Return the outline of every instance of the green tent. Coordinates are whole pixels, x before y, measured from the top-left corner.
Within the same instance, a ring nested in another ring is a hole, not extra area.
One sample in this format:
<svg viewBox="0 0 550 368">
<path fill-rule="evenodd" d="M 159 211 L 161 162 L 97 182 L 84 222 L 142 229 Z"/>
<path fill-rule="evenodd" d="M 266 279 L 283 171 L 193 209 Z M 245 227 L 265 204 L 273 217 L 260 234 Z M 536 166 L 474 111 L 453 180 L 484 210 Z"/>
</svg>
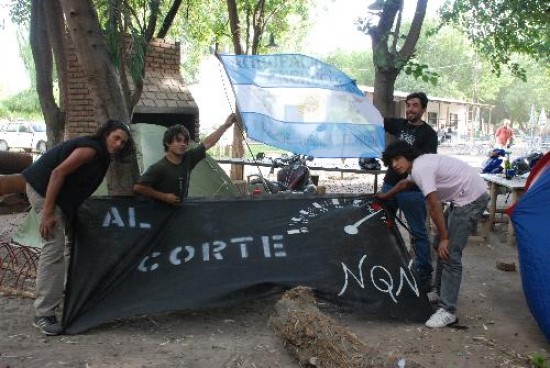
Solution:
<svg viewBox="0 0 550 368">
<path fill-rule="evenodd" d="M 220 167 L 216 161 L 207 154 L 207 157 L 199 163 L 191 173 L 189 188 L 189 197 L 229 197 L 238 195 L 238 191 L 224 170 Z M 164 152 L 162 141 L 166 127 L 150 124 L 131 124 L 133 138 L 136 144 L 138 165 L 141 173 L 147 168 L 159 160 L 164 156 Z M 25 221 L 12 238 L 14 242 L 31 247 L 41 247 L 39 235 L 39 225 L 38 216 L 31 210 Z M 107 190 L 106 183 L 104 181 L 93 196 L 107 196 Z"/>
<path fill-rule="evenodd" d="M 191 174 L 189 189 L 189 197 L 237 196 L 238 192 L 228 176 L 222 168 L 207 153 L 207 157 L 197 165 Z M 132 135 L 138 148 L 138 163 L 141 174 L 147 168 L 159 160 L 164 156 L 164 151 L 162 143 L 163 136 L 166 128 L 162 126 L 150 124 L 134 124 L 132 127 Z"/>
</svg>

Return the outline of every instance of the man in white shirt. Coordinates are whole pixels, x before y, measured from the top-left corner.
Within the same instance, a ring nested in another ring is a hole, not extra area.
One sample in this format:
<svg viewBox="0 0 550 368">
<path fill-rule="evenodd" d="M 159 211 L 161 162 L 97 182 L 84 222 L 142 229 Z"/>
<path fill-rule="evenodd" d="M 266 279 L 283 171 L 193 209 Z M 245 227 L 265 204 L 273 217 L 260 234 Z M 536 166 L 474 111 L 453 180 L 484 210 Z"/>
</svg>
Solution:
<svg viewBox="0 0 550 368">
<path fill-rule="evenodd" d="M 391 198 L 401 191 L 416 184 L 426 198 L 430 215 L 437 229 L 439 240 L 434 243 L 437 249 L 441 267 L 441 276 L 439 288 L 440 293 L 439 308 L 426 323 L 427 327 L 435 328 L 450 325 L 457 322 L 456 307 L 462 276 L 462 252 L 467 243 L 472 228 L 480 218 L 489 201 L 486 183 L 480 176 L 477 170 L 461 160 L 448 156 L 436 154 L 426 154 L 420 155 L 414 148 L 404 141 L 397 141 L 387 146 L 382 156 L 383 162 L 401 174 L 408 174 L 407 178 L 403 179 L 388 192 L 376 194 L 378 198 L 384 200 Z M 441 204 L 442 201 L 450 201 L 451 205 L 444 215 Z"/>
</svg>

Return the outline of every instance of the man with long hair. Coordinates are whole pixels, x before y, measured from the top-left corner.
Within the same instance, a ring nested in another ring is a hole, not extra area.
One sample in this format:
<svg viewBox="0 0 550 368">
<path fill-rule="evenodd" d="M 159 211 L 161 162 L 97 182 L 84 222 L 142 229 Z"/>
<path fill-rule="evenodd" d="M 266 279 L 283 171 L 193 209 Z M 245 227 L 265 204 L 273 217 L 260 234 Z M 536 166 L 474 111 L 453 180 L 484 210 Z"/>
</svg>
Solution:
<svg viewBox="0 0 550 368">
<path fill-rule="evenodd" d="M 72 223 L 78 208 L 100 185 L 108 169 L 112 157 L 119 159 L 134 153 L 134 146 L 128 125 L 118 121 L 110 120 L 98 129 L 95 135 L 75 138 L 61 143 L 47 151 L 32 165 L 26 168 L 21 174 L 26 182 L 26 192 L 33 211 L 37 213 L 40 219 L 40 235 L 43 243 L 39 260 L 35 291 L 36 299 L 34 304 L 35 314 L 33 325 L 47 335 L 57 335 L 62 333 L 62 327 L 56 317 L 57 308 L 62 304 L 66 272 L 66 265 L 69 259 L 72 236 Z"/>
</svg>

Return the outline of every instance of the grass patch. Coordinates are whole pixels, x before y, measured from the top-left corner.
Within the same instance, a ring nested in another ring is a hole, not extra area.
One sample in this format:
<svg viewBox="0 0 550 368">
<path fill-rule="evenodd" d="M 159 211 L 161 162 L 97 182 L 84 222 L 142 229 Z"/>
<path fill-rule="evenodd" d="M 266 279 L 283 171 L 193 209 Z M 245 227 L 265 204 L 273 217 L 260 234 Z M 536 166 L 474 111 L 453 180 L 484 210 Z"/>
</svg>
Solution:
<svg viewBox="0 0 550 368">
<path fill-rule="evenodd" d="M 529 361 L 531 365 L 531 367 L 536 368 L 550 368 L 550 363 L 546 357 L 545 357 L 541 354 L 537 352 L 538 353 L 534 353 L 530 356 Z"/>
</svg>

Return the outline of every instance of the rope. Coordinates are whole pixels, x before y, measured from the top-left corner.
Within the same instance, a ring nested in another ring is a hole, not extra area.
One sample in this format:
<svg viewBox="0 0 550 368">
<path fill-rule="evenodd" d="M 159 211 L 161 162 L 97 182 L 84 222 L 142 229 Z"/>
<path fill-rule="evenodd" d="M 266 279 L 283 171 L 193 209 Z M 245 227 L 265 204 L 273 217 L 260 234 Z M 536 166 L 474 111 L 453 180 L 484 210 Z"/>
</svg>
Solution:
<svg viewBox="0 0 550 368">
<path fill-rule="evenodd" d="M 410 229 L 408 227 L 399 217 L 399 216 L 396 215 L 395 218 L 400 225 L 411 235 L 412 235 L 412 233 Z"/>
<path fill-rule="evenodd" d="M 412 233 L 409 227 L 401 220 L 397 214 L 396 213 L 395 219 L 409 234 L 409 236 L 412 236 Z M 416 245 L 415 242 L 411 242 L 411 246 L 416 254 L 418 254 L 416 249 Z"/>
</svg>

